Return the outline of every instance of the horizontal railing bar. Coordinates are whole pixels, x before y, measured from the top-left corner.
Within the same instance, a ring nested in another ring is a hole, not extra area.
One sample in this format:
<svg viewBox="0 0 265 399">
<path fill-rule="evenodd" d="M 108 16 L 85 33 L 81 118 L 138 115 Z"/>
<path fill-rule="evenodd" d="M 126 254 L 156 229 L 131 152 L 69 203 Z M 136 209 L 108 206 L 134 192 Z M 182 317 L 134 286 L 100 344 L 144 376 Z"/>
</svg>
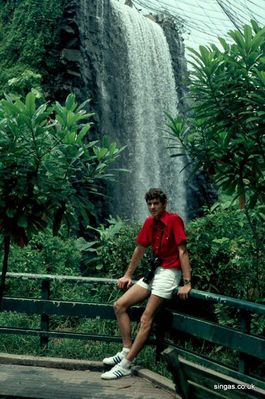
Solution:
<svg viewBox="0 0 265 399">
<path fill-rule="evenodd" d="M 91 318 L 97 318 L 107 320 L 117 320 L 112 305 L 81 302 L 61 301 L 51 300 L 35 299 L 15 298 L 3 297 L 2 310 L 7 311 L 30 314 L 41 314 L 61 316 L 71 316 Z M 130 316 L 133 321 L 138 321 L 144 309 L 140 306 L 136 306 L 130 309 Z"/>
<path fill-rule="evenodd" d="M 192 289 L 189 295 L 191 298 L 203 300 L 209 302 L 216 303 L 220 303 L 225 305 L 234 307 L 239 309 L 243 309 L 247 311 L 265 315 L 265 305 L 260 304 L 244 300 L 236 299 L 232 297 L 228 297 L 223 295 Z M 116 285 L 117 279 L 91 277 L 73 276 L 42 274 L 20 273 L 7 273 L 8 278 L 24 279 L 35 280 L 33 279 L 42 280 L 47 279 L 52 281 L 56 281 L 74 283 L 96 283 L 111 284 Z"/>
<path fill-rule="evenodd" d="M 38 336 L 43 335 L 48 336 L 51 338 L 61 338 L 74 339 L 87 340 L 107 342 L 122 342 L 121 336 L 91 334 L 83 333 L 76 333 L 60 331 L 49 331 L 37 329 L 22 328 L 14 327 L 0 327 L 0 333 L 5 334 L 25 335 L 30 336 Z M 148 338 L 147 344 L 152 345 L 156 345 L 156 339 L 152 336 Z"/>
<path fill-rule="evenodd" d="M 94 334 L 80 333 L 75 333 L 59 331 L 50 331 L 35 329 L 20 328 L 12 327 L 0 327 L 0 333 L 5 334 L 27 335 L 30 336 L 38 336 L 43 335 L 48 336 L 51 338 L 60 338 L 77 339 L 86 340 L 103 341 L 120 342 L 122 337 L 116 336 L 98 335 Z"/>
<path fill-rule="evenodd" d="M 239 309 L 244 309 L 244 310 L 260 314 L 264 314 L 265 316 L 265 305 L 260 304 L 244 300 L 241 300 L 230 297 L 228 297 L 218 294 L 192 289 L 190 292 L 190 297 L 196 299 L 198 299 L 215 303 L 220 303 L 226 305 L 235 307 Z"/>
<path fill-rule="evenodd" d="M 203 320 L 189 315 L 173 312 L 168 312 L 168 321 L 164 320 L 167 330 L 174 331 L 177 333 L 180 331 L 201 339 L 204 339 L 211 342 L 248 354 L 260 359 L 265 360 L 265 340 L 261 337 L 248 334 L 226 327 L 220 326 L 215 323 Z"/>
<path fill-rule="evenodd" d="M 63 275 L 40 274 L 24 273 L 10 273 L 12 272 L 6 274 L 7 278 L 10 278 L 26 280 L 46 280 L 63 282 L 76 283 L 98 283 L 115 284 L 117 283 L 117 279 L 104 278 L 94 277 L 73 276 Z"/>
</svg>

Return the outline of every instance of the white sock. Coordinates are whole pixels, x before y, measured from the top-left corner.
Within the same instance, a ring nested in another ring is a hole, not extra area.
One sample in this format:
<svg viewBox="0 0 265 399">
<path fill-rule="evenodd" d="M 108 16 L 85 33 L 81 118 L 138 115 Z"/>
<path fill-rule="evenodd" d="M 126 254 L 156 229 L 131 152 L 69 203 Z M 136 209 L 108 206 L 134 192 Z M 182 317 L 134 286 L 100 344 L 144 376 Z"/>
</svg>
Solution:
<svg viewBox="0 0 265 399">
<path fill-rule="evenodd" d="M 130 350 L 130 348 L 123 347 L 122 350 L 123 353 L 128 354 Z"/>
<path fill-rule="evenodd" d="M 127 369 L 128 369 L 131 367 L 131 363 L 133 363 L 125 358 L 119 363 L 122 367 L 123 367 Z"/>
</svg>

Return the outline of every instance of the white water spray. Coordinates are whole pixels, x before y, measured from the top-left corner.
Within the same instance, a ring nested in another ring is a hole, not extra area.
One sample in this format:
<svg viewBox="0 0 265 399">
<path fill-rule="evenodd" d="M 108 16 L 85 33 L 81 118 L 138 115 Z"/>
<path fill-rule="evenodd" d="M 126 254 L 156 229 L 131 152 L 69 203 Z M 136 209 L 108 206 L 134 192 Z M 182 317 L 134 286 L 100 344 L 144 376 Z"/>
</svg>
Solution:
<svg viewBox="0 0 265 399">
<path fill-rule="evenodd" d="M 128 62 L 126 66 L 128 81 L 118 84 L 124 88 L 119 94 L 119 105 L 122 109 L 123 125 L 122 131 L 117 133 L 120 139 L 121 144 L 127 145 L 127 154 L 121 166 L 130 170 L 130 174 L 122 181 L 115 183 L 118 188 L 118 202 L 116 198 L 117 213 L 123 216 L 129 216 L 137 220 L 142 220 L 148 215 L 144 199 L 145 192 L 151 187 L 161 187 L 168 195 L 169 202 L 168 209 L 178 212 L 182 217 L 186 218 L 186 192 L 184 182 L 184 174 L 180 172 L 183 167 L 183 162 L 178 158 L 170 158 L 166 147 L 168 142 L 165 138 L 166 120 L 165 113 L 175 116 L 177 112 L 177 96 L 170 52 L 163 30 L 158 24 L 140 14 L 137 10 L 122 4 L 116 0 L 111 0 L 113 29 L 115 23 L 115 30 L 119 32 L 126 46 L 122 50 L 126 55 Z M 124 76 L 122 72 L 125 65 L 119 64 L 120 72 L 116 70 L 113 84 Z"/>
</svg>

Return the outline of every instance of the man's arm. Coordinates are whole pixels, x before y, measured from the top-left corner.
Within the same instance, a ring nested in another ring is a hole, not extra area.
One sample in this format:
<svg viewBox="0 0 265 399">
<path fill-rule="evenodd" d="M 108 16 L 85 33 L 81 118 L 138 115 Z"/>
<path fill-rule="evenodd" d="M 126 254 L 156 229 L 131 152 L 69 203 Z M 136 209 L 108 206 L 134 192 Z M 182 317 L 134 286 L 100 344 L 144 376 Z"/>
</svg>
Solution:
<svg viewBox="0 0 265 399">
<path fill-rule="evenodd" d="M 146 249 L 146 248 L 138 244 L 135 249 L 131 258 L 131 260 L 126 272 L 125 272 L 124 276 L 119 279 L 117 283 L 117 285 L 120 289 L 129 288 L 129 287 L 132 283 L 132 277 L 134 272 L 143 256 Z"/>
<path fill-rule="evenodd" d="M 188 252 L 187 248 L 185 244 L 181 244 L 183 245 L 178 246 L 179 255 L 184 283 L 184 286 L 183 286 L 179 289 L 178 294 L 181 299 L 186 299 L 188 298 L 188 294 L 191 289 L 191 283 L 185 284 L 185 281 L 190 281 L 191 279 L 191 269 L 190 265 Z"/>
</svg>

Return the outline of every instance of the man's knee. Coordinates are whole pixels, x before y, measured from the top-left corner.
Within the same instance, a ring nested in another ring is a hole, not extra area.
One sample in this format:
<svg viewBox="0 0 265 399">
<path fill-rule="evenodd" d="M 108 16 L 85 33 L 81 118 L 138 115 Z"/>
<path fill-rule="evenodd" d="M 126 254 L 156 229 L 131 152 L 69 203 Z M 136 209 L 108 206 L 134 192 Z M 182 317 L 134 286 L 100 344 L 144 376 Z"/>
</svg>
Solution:
<svg viewBox="0 0 265 399">
<path fill-rule="evenodd" d="M 118 315 L 126 311 L 127 309 L 122 300 L 120 299 L 118 299 L 114 304 L 113 306 L 115 314 Z"/>
</svg>

